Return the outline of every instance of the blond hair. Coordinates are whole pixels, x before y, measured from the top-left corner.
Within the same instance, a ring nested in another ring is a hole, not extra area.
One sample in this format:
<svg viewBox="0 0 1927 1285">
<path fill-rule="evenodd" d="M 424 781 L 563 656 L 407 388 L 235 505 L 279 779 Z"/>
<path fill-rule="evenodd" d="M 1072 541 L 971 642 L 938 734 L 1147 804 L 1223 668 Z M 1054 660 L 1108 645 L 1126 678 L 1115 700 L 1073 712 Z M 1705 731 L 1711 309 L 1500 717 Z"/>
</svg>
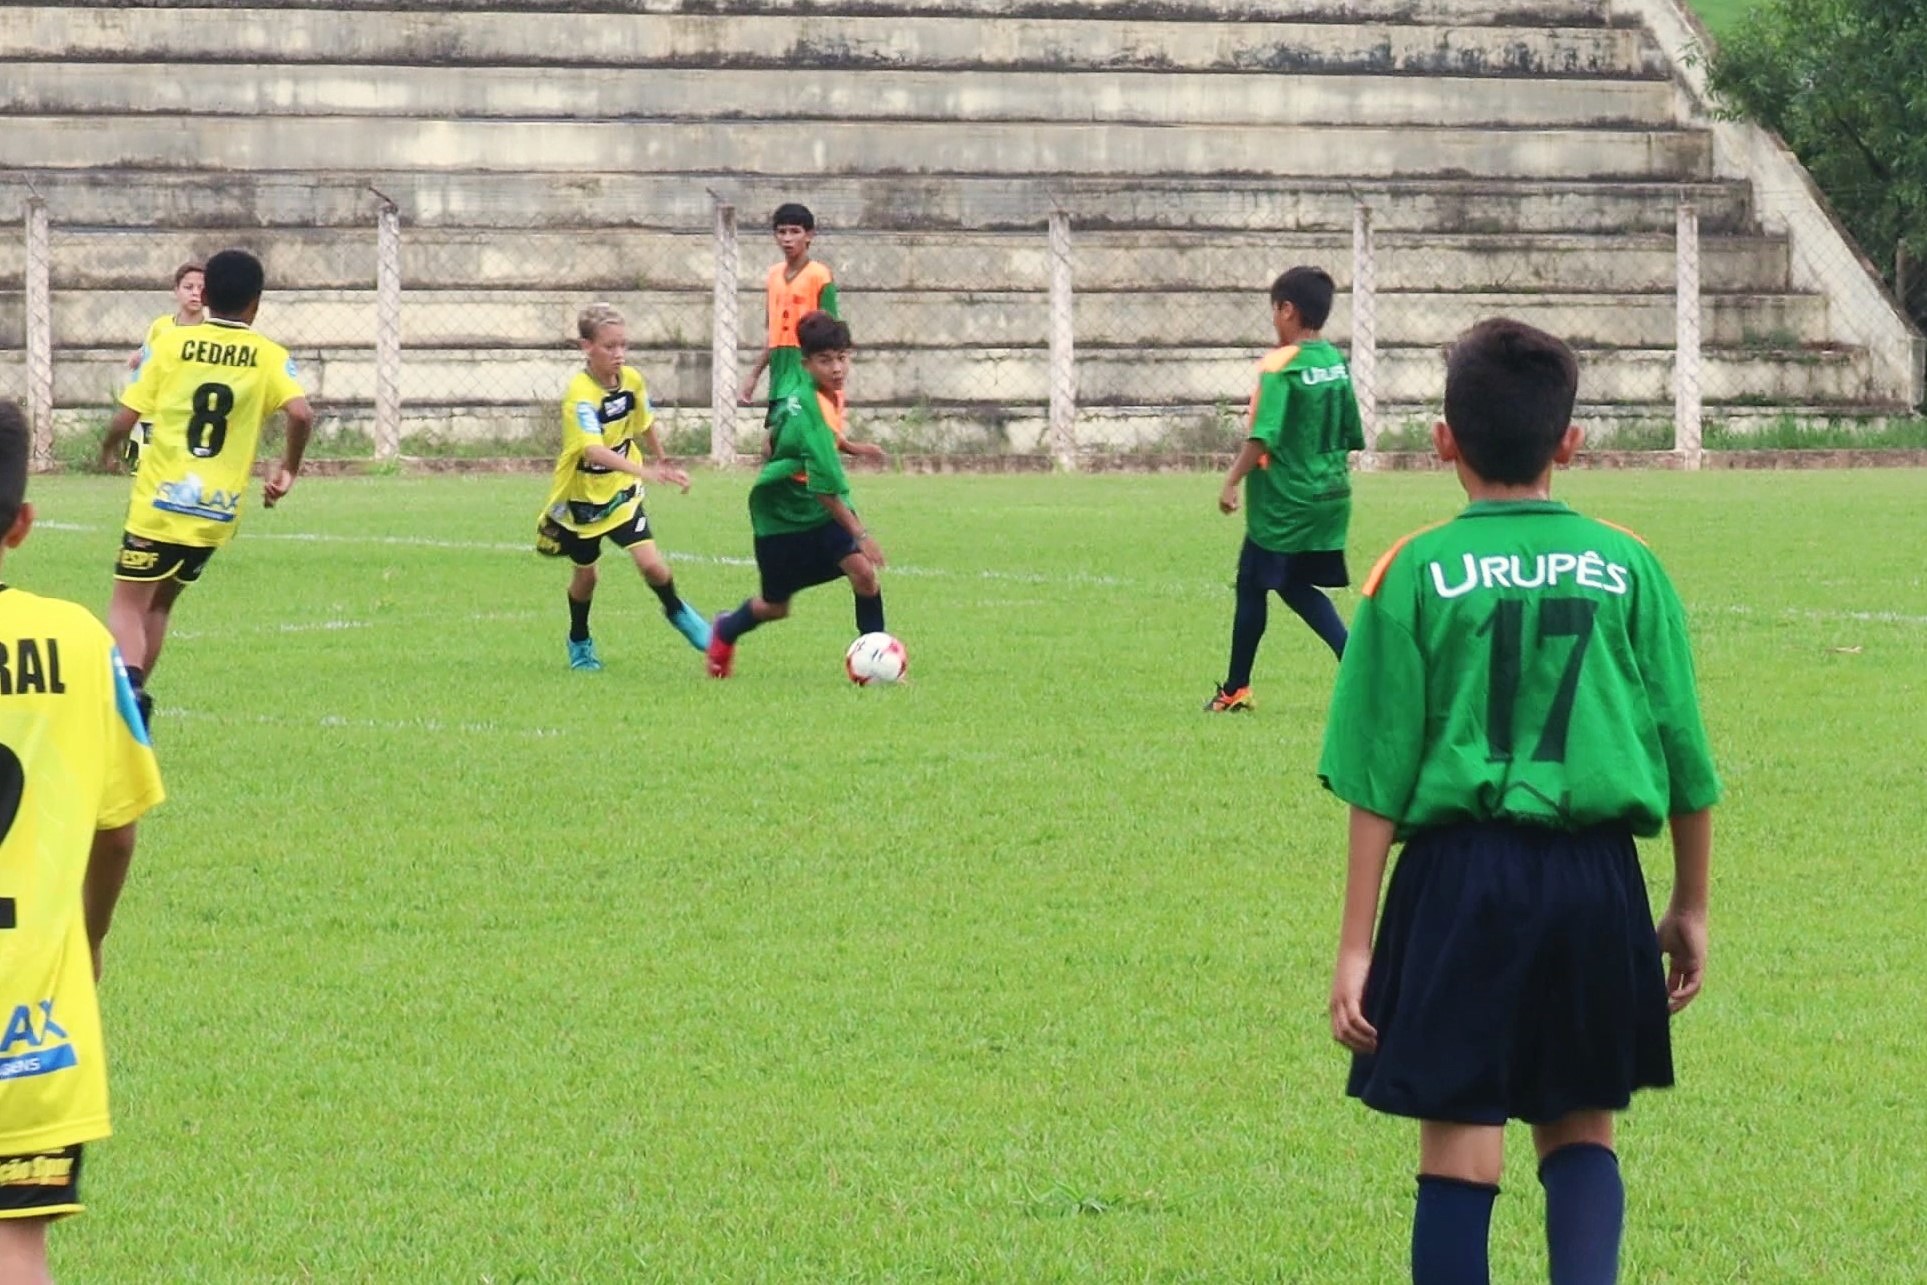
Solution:
<svg viewBox="0 0 1927 1285">
<path fill-rule="evenodd" d="M 602 326 L 625 323 L 624 315 L 611 304 L 604 302 L 594 302 L 583 308 L 578 317 L 578 330 L 580 338 L 586 341 L 592 341 Z"/>
</svg>

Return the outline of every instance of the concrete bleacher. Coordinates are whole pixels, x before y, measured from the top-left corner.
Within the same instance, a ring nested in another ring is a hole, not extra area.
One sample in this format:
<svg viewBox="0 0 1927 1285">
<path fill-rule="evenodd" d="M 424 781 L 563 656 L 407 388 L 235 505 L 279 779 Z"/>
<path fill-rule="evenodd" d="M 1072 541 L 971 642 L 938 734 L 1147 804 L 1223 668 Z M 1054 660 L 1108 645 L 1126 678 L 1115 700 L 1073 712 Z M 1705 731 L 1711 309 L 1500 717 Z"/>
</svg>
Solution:
<svg viewBox="0 0 1927 1285">
<path fill-rule="evenodd" d="M 23 247 L 16 225 L 31 182 L 52 218 L 56 402 L 73 413 L 107 404 L 125 354 L 159 310 L 174 263 L 234 243 L 263 254 L 275 292 L 261 326 L 298 350 L 317 399 L 337 418 L 364 417 L 374 397 L 375 191 L 397 202 L 404 222 L 404 395 L 413 425 L 498 425 L 542 412 L 571 365 L 570 319 L 586 299 L 607 297 L 630 312 L 633 355 L 662 403 L 699 413 L 710 401 L 711 193 L 742 209 L 744 363 L 758 342 L 764 214 L 784 198 L 810 202 L 864 349 L 856 400 L 882 419 L 949 405 L 999 426 L 1035 425 L 1049 394 L 1045 216 L 1060 207 L 1073 217 L 1079 395 L 1088 430 L 1196 415 L 1241 399 L 1269 328 L 1261 289 L 1284 265 L 1317 261 L 1349 285 L 1353 205 L 1368 198 L 1377 228 L 1379 403 L 1388 416 L 1424 414 L 1440 387 L 1438 347 L 1477 316 L 1510 312 L 1567 334 L 1585 349 L 1585 400 L 1593 414 L 1665 418 L 1671 414 L 1675 208 L 1685 197 L 1701 214 L 1708 413 L 1884 414 L 1919 400 L 1918 342 L 1900 318 L 1868 320 L 1863 264 L 1833 264 L 1763 213 L 1762 184 L 1693 97 L 1677 50 L 1647 18 L 1673 0 L 1543 0 L 1499 12 L 1470 0 L 1088 0 L 1075 7 L 1018 0 L 454 0 L 307 0 L 284 6 L 161 2 L 133 7 L 0 4 L 0 392 L 21 381 Z M 1352 313 L 1342 299 L 1329 333 L 1346 342 Z"/>
</svg>

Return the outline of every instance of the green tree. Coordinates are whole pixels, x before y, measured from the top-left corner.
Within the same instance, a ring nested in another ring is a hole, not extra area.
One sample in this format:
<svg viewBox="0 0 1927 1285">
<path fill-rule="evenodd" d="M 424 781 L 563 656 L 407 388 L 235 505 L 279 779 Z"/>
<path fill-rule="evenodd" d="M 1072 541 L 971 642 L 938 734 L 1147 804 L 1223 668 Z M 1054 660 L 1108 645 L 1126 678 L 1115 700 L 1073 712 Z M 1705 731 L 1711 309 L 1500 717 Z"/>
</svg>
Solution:
<svg viewBox="0 0 1927 1285">
<path fill-rule="evenodd" d="M 1922 0 L 1764 0 L 1722 41 L 1711 61 L 1712 84 L 1735 108 L 1779 133 L 1812 173 L 1859 244 L 1891 275 L 1903 246 L 1916 264 L 1927 264 L 1927 3 Z M 1927 315 L 1927 269 L 1914 268 L 1910 305 L 1917 319 Z"/>
</svg>

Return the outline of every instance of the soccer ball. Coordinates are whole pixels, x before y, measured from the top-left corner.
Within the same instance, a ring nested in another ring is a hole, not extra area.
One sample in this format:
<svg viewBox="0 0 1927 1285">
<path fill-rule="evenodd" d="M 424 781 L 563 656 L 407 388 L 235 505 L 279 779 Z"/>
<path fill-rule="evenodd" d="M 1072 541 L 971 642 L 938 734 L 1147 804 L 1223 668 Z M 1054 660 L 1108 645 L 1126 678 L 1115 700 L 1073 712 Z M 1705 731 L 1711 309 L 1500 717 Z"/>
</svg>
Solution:
<svg viewBox="0 0 1927 1285">
<path fill-rule="evenodd" d="M 854 684 L 862 685 L 895 683 L 903 678 L 907 669 L 907 653 L 901 641 L 886 633 L 876 632 L 860 636 L 847 649 L 845 659 L 846 674 Z"/>
</svg>

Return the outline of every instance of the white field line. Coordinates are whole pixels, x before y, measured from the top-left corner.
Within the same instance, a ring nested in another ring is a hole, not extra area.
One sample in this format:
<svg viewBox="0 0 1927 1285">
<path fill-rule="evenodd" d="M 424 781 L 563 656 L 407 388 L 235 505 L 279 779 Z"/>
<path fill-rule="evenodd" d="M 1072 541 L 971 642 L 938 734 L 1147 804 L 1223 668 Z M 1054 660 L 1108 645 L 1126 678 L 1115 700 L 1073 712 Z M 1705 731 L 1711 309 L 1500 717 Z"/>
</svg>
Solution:
<svg viewBox="0 0 1927 1285">
<path fill-rule="evenodd" d="M 163 728 L 169 721 L 182 720 L 231 725 L 254 725 L 319 730 L 341 729 L 442 735 L 459 733 L 495 737 L 509 736 L 548 739 L 566 736 L 561 729 L 516 727 L 488 721 L 469 721 L 451 722 L 427 718 L 411 719 L 373 719 L 328 715 L 307 718 L 267 714 L 237 715 L 215 713 L 187 708 L 160 706 L 157 710 L 157 720 Z"/>
<path fill-rule="evenodd" d="M 1121 576 L 1077 572 L 1068 574 L 982 569 L 972 572 L 890 563 L 885 575 L 973 580 L 1054 587 L 1109 588 L 1192 596 L 1226 594 L 1229 580 L 1204 582 L 1145 581 Z M 414 547 L 453 551 L 532 554 L 532 544 L 523 543 L 449 540 L 429 537 L 270 532 L 250 532 L 247 539 L 317 544 Z M 1927 615 L 1891 612 L 1794 608 L 1763 612 L 1742 603 L 1721 608 L 1724 614 L 1826 623 L 1886 624 L 1907 627 L 1927 626 Z M 754 567 L 753 558 L 665 550 L 668 561 L 734 567 Z M 35 523 L 35 529 L 71 533 L 103 533 L 106 528 L 82 524 L 48 521 Z M 475 620 L 524 618 L 526 613 L 503 613 L 498 616 L 476 616 Z M 359 625 L 323 623 L 301 627 L 306 629 L 351 628 Z"/>
</svg>

